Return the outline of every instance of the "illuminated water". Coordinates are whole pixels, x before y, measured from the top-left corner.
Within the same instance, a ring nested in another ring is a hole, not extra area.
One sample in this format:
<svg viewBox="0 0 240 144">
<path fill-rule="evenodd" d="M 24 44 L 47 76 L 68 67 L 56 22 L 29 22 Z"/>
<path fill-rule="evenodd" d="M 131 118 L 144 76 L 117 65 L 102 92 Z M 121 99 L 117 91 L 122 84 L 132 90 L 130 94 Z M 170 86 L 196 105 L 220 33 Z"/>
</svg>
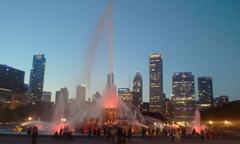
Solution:
<svg viewBox="0 0 240 144">
<path fill-rule="evenodd" d="M 23 125 L 26 126 L 36 125 L 40 131 L 47 132 L 51 133 L 59 129 L 65 125 L 67 125 L 71 128 L 79 127 L 83 127 L 90 124 L 95 124 L 102 125 L 108 123 L 108 124 L 125 123 L 134 125 L 139 126 L 143 126 L 144 121 L 143 117 L 137 108 L 133 106 L 130 108 L 125 104 L 117 94 L 116 87 L 113 83 L 112 85 L 106 85 L 101 98 L 94 103 L 83 102 L 75 106 L 76 109 L 70 112 L 72 114 L 66 118 L 64 117 L 65 111 L 65 104 L 63 95 L 60 95 L 58 101 L 55 105 L 55 109 L 53 114 L 53 118 L 51 123 L 40 121 L 32 121 L 24 123 Z M 90 85 L 90 81 L 92 70 L 93 65 L 97 49 L 98 49 L 99 45 L 100 38 L 103 32 L 107 32 L 108 50 L 109 74 L 113 74 L 113 40 L 112 17 L 112 6 L 111 2 L 110 2 L 99 21 L 96 32 L 90 45 L 86 60 L 86 64 L 84 76 L 85 80 L 85 83 L 89 89 Z"/>
<path fill-rule="evenodd" d="M 192 129 L 195 129 L 196 131 L 196 132 L 200 133 L 202 129 L 203 130 L 207 127 L 205 125 L 201 124 L 201 117 L 200 113 L 198 109 L 195 110 L 194 121 L 192 125 Z"/>
</svg>

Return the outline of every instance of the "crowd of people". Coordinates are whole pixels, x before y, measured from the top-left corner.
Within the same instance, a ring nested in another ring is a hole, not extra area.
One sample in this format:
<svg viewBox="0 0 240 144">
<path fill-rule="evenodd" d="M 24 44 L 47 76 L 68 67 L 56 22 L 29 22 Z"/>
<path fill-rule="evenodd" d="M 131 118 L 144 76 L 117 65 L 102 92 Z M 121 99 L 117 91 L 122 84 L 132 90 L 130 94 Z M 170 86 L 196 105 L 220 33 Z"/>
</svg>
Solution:
<svg viewBox="0 0 240 144">
<path fill-rule="evenodd" d="M 58 140 L 62 138 L 66 140 L 72 140 L 73 138 L 72 132 L 73 133 L 69 128 L 68 126 L 64 126 L 63 128 L 61 127 L 59 131 L 60 132 L 56 131 L 52 137 Z"/>
<path fill-rule="evenodd" d="M 97 136 L 102 136 L 106 137 L 107 141 L 110 141 L 117 144 L 125 144 L 127 140 L 127 138 L 130 142 L 132 135 L 132 127 L 130 126 L 120 126 L 114 125 L 112 126 L 105 126 L 101 129 L 98 127 L 91 127 L 91 125 L 88 129 L 88 138 L 91 138 Z"/>
<path fill-rule="evenodd" d="M 146 136 L 150 137 L 148 136 L 160 136 L 161 132 L 161 130 L 158 126 L 157 128 L 153 127 L 142 127 L 141 130 L 142 138 L 145 138 Z"/>
<path fill-rule="evenodd" d="M 195 138 L 199 138 L 202 140 L 211 139 L 211 134 L 208 128 L 197 131 L 193 129 L 191 134 L 187 135 L 186 128 L 169 128 L 163 127 L 165 128 L 161 129 L 158 127 L 143 127 L 142 126 L 141 131 L 142 138 L 148 137 L 148 138 L 157 136 L 165 138 L 169 138 L 170 143 L 174 143 L 179 141 L 183 141 L 187 137 Z M 96 137 L 101 136 L 105 137 L 107 141 L 118 144 L 126 144 L 128 140 L 130 142 L 133 135 L 133 129 L 131 125 L 127 126 L 113 125 L 106 125 L 102 127 L 93 126 L 89 126 L 87 129 L 87 137 L 90 139 Z M 73 138 L 72 132 L 69 128 L 68 126 L 65 126 L 60 128 L 60 130 L 55 132 L 52 136 L 54 138 L 58 140 L 61 139 L 68 140 L 72 140 Z M 31 136 L 32 140 L 32 144 L 37 144 L 38 129 L 37 127 L 33 125 L 33 126 L 29 127 L 27 131 L 28 135 Z"/>
<path fill-rule="evenodd" d="M 169 138 L 170 139 L 170 143 L 172 143 L 180 141 L 184 141 L 184 140 L 186 137 L 191 138 L 198 139 L 199 137 L 202 141 L 206 140 L 210 140 L 211 139 L 211 135 L 209 129 L 203 129 L 198 132 L 194 129 L 193 129 L 191 134 L 187 134 L 185 128 L 179 128 L 175 129 L 171 129 L 167 131 L 164 129 L 163 128 L 163 132 L 165 131 L 166 134 Z"/>
<path fill-rule="evenodd" d="M 196 138 L 200 137 L 202 141 L 203 140 L 208 139 L 212 139 L 212 135 L 209 129 L 205 128 L 206 129 L 201 129 L 200 132 L 197 132 L 194 128 L 191 135 L 193 137 L 198 137 Z"/>
<path fill-rule="evenodd" d="M 142 138 L 155 136 L 159 136 L 163 138 L 169 138 L 170 143 L 172 143 L 180 141 L 184 141 L 184 139 L 188 137 L 189 138 L 199 138 L 204 141 L 204 140 L 208 140 L 212 139 L 212 137 L 209 129 L 206 128 L 201 130 L 198 133 L 194 128 L 192 132 L 193 133 L 187 134 L 186 128 L 182 127 L 183 128 L 168 128 L 164 127 L 163 129 L 151 127 L 145 128 L 146 127 L 142 127 L 141 134 L 142 134 Z"/>
</svg>

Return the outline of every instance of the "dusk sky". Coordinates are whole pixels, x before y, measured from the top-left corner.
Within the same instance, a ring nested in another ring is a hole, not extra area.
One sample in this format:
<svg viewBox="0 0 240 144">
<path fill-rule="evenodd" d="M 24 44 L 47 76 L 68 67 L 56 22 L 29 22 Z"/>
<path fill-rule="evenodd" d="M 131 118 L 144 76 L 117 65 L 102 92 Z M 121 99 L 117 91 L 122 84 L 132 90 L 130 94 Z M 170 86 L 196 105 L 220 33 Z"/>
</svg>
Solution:
<svg viewBox="0 0 240 144">
<path fill-rule="evenodd" d="M 169 98 L 172 90 L 171 86 L 172 76 L 173 72 L 192 72 L 195 77 L 195 91 L 197 96 L 197 76 L 212 76 L 213 80 L 214 96 L 226 95 L 230 96 L 230 100 L 240 99 L 240 0 L 234 0 L 147 0 L 113 0 L 113 20 L 114 42 L 114 66 L 115 82 L 118 87 L 129 87 L 129 77 L 131 82 L 136 71 L 140 71 L 143 77 L 144 91 L 144 101 L 148 101 L 149 95 L 149 89 L 148 82 L 149 76 L 148 55 L 152 53 L 161 53 L 163 56 L 164 91 Z M 94 34 L 98 21 L 104 10 L 107 4 L 108 0 L 0 0 L 0 64 L 5 64 L 18 69 L 25 71 L 25 83 L 29 83 L 29 76 L 34 54 L 45 54 L 46 60 L 46 64 L 44 90 L 52 92 L 52 100 L 55 100 L 55 91 L 65 86 L 69 89 L 70 97 L 75 97 L 75 89 L 82 79 L 85 58 L 89 43 Z M 93 70 L 91 88 L 93 92 L 102 90 L 106 82 L 106 75 L 107 73 L 106 62 L 107 49 L 102 44 L 96 56 Z"/>
</svg>

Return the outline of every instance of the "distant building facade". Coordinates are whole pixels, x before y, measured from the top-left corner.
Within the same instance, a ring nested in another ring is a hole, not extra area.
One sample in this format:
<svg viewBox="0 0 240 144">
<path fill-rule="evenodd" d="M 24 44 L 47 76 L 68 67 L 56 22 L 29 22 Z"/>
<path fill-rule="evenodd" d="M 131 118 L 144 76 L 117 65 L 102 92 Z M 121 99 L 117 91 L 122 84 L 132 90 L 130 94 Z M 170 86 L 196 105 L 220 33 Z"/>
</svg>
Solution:
<svg viewBox="0 0 240 144">
<path fill-rule="evenodd" d="M 172 77 L 172 92 L 173 110 L 173 118 L 175 121 L 179 121 L 190 122 L 193 120 L 196 102 L 195 101 L 195 94 L 194 77 L 192 73 L 190 72 L 181 72 L 177 73 L 174 73 Z"/>
<path fill-rule="evenodd" d="M 95 99 L 99 100 L 102 96 L 100 92 L 97 91 L 95 94 Z"/>
<path fill-rule="evenodd" d="M 68 102 L 69 93 L 67 88 L 65 87 L 66 88 L 62 88 L 58 91 L 56 91 L 55 101 L 55 105 L 56 104 L 60 103 L 65 105 L 66 106 Z"/>
<path fill-rule="evenodd" d="M 132 100 L 132 94 L 129 88 L 118 88 L 118 96 L 130 107 L 132 106 L 132 102 L 133 98 Z"/>
<path fill-rule="evenodd" d="M 11 91 L 19 93 L 24 93 L 26 90 L 24 83 L 24 80 L 25 72 L 14 68 L 6 65 L 1 65 L 0 63 L 0 88 L 3 89 L 11 90 Z"/>
<path fill-rule="evenodd" d="M 86 85 L 82 84 L 81 83 L 78 87 L 77 85 L 76 96 L 76 100 L 77 104 L 80 104 L 86 102 Z"/>
<path fill-rule="evenodd" d="M 167 98 L 165 101 L 165 108 L 166 106 L 165 111 L 165 116 L 169 119 L 171 120 L 173 117 L 173 104 L 171 100 Z"/>
<path fill-rule="evenodd" d="M 150 108 L 149 103 L 150 102 L 143 102 L 141 105 L 141 112 L 149 112 L 149 106 Z"/>
<path fill-rule="evenodd" d="M 42 93 L 41 101 L 47 102 L 51 102 L 51 92 L 45 91 Z"/>
<path fill-rule="evenodd" d="M 12 109 L 14 109 L 19 105 L 23 104 L 27 102 L 27 98 L 25 95 L 27 89 L 25 86 L 24 82 L 24 78 L 25 72 L 9 66 L 0 64 L 0 103 L 4 103 L 9 107 Z"/>
<path fill-rule="evenodd" d="M 213 92 L 212 77 L 204 76 L 206 77 L 198 77 L 198 87 L 199 103 L 199 107 L 202 109 L 208 108 L 212 106 L 213 104 Z"/>
<path fill-rule="evenodd" d="M 216 97 L 214 100 L 214 106 L 222 106 L 229 103 L 229 96 L 223 95 L 222 96 Z"/>
<path fill-rule="evenodd" d="M 69 115 L 68 111 L 69 107 L 68 102 L 69 98 L 67 97 L 69 97 L 69 93 L 67 88 L 65 87 L 63 88 L 62 88 L 58 91 L 56 91 L 55 99 L 54 110 L 53 115 L 53 119 L 51 120 L 56 121 L 62 120 L 60 119 L 67 117 L 65 116 Z"/>
<path fill-rule="evenodd" d="M 143 89 L 143 85 L 142 76 L 140 72 L 137 72 L 134 77 L 133 82 L 132 98 L 133 105 L 135 105 L 139 110 L 141 107 L 142 99 Z"/>
<path fill-rule="evenodd" d="M 151 54 L 149 57 L 149 83 L 150 101 L 150 112 L 157 112 L 164 113 L 164 109 L 163 111 L 164 105 L 163 87 L 163 63 L 162 56 L 159 54 Z"/>
<path fill-rule="evenodd" d="M 30 75 L 29 89 L 29 93 L 32 100 L 33 101 L 40 101 L 41 99 L 42 94 L 43 90 L 44 81 L 45 67 L 46 60 L 43 54 L 33 55 L 33 63 Z"/>
<path fill-rule="evenodd" d="M 92 103 L 93 101 L 94 103 L 98 101 L 102 96 L 100 92 L 97 91 L 94 95 L 93 93 L 92 99 Z"/>
</svg>

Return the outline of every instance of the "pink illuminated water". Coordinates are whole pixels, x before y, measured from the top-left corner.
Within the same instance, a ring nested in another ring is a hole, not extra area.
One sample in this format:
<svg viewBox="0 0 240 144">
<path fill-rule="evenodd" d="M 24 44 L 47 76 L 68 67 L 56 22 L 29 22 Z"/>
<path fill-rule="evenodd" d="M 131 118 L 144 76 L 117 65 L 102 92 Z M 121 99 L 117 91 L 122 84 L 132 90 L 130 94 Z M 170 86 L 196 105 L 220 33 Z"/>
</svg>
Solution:
<svg viewBox="0 0 240 144">
<path fill-rule="evenodd" d="M 55 105 L 55 110 L 53 114 L 53 119 L 51 123 L 44 122 L 40 121 L 32 121 L 25 124 L 32 125 L 37 125 L 41 130 L 50 132 L 51 133 L 59 129 L 65 125 L 67 125 L 71 128 L 73 128 L 80 125 L 80 126 L 84 127 L 90 120 L 94 119 L 103 122 L 104 118 L 104 113 L 106 109 L 114 109 L 117 111 L 117 115 L 118 121 L 124 120 L 129 122 L 127 124 L 139 125 L 143 126 L 144 119 L 139 110 L 134 106 L 129 107 L 129 106 L 125 104 L 117 94 L 116 86 L 114 84 L 110 85 L 106 85 L 104 90 L 103 90 L 101 98 L 94 103 L 85 102 L 79 103 L 75 106 L 75 109 L 70 112 L 72 114 L 66 117 L 66 122 L 60 121 L 64 117 L 65 111 L 65 104 L 63 96 L 60 96 L 58 101 Z M 109 74 L 113 74 L 113 36 L 112 13 L 112 5 L 111 0 L 110 2 L 100 19 L 97 25 L 96 31 L 88 49 L 88 54 L 86 54 L 85 67 L 85 71 L 83 75 L 84 83 L 87 84 L 87 88 L 90 89 L 90 80 L 94 61 L 101 37 L 103 32 L 107 31 L 107 39 L 108 43 L 107 45 L 108 49 L 108 53 L 109 71 L 108 69 Z"/>
<path fill-rule="evenodd" d="M 194 120 L 193 124 L 192 129 L 195 129 L 198 134 L 199 132 L 200 134 L 201 130 L 203 130 L 207 127 L 205 125 L 201 124 L 201 117 L 200 113 L 198 109 L 195 110 Z"/>
</svg>

